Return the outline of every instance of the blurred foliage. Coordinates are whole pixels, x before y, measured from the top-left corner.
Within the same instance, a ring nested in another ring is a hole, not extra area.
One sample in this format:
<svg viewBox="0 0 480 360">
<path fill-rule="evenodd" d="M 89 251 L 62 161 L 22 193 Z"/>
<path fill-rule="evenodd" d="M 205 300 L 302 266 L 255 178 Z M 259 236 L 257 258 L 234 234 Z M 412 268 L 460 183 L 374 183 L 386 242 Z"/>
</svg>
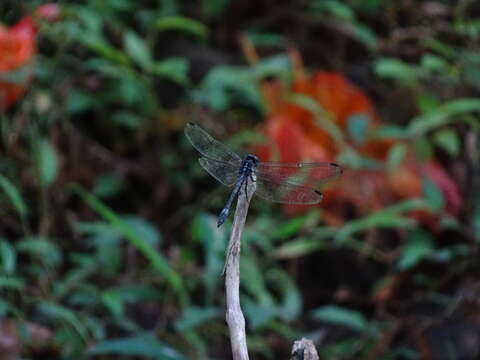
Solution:
<svg viewBox="0 0 480 360">
<path fill-rule="evenodd" d="M 416 1 L 412 2 L 337 0 L 235 2 L 227 0 L 180 1 L 62 0 L 44 7 L 40 0 L 4 1 L 0 5 L 0 341 L 1 359 L 85 359 L 89 358 L 222 359 L 230 357 L 228 331 L 224 320 L 223 265 L 231 222 L 217 230 L 215 215 L 225 200 L 226 192 L 202 171 L 182 131 L 186 121 L 198 122 L 235 146 L 254 147 L 275 160 L 292 156 L 339 161 L 346 169 L 342 182 L 325 190 L 324 202 L 318 207 L 296 209 L 254 201 L 242 241 L 241 300 L 247 323 L 249 349 L 254 359 L 287 359 L 293 341 L 305 335 L 314 340 L 323 359 L 443 359 L 474 359 L 480 355 L 479 251 L 480 239 L 480 54 L 480 7 L 476 2 Z M 291 132 L 282 138 L 282 125 Z"/>
</svg>

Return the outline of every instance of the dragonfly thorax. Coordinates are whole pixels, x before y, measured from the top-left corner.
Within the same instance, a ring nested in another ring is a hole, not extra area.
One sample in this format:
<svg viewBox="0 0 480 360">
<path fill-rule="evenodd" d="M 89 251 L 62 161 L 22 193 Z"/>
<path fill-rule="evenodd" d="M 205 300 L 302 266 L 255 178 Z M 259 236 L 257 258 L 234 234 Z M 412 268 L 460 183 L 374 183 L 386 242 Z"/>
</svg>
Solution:
<svg viewBox="0 0 480 360">
<path fill-rule="evenodd" d="M 255 169 L 257 165 L 259 162 L 259 160 L 257 156 L 252 154 L 248 154 L 244 159 L 241 166 L 239 170 L 239 174 L 241 175 L 250 176 Z"/>
</svg>

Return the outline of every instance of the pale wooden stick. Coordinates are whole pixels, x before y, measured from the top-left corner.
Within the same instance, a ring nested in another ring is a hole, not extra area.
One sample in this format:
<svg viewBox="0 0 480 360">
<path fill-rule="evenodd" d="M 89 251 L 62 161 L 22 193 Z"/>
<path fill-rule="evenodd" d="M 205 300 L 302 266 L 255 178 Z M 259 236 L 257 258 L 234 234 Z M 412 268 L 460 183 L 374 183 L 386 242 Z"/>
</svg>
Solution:
<svg viewBox="0 0 480 360">
<path fill-rule="evenodd" d="M 247 194 L 245 194 L 245 187 L 241 186 L 238 196 L 233 225 L 226 257 L 225 270 L 226 306 L 227 304 L 226 315 L 226 319 L 229 329 L 233 360 L 247 360 L 249 359 L 246 341 L 245 320 L 241 309 L 239 292 L 240 278 L 240 259 L 241 239 L 251 197 L 256 189 L 255 175 L 253 181 L 247 181 Z"/>
<path fill-rule="evenodd" d="M 292 350 L 292 355 L 291 360 L 319 360 L 319 357 L 315 347 L 312 341 L 306 338 L 301 338 L 303 339 L 295 341 Z"/>
</svg>

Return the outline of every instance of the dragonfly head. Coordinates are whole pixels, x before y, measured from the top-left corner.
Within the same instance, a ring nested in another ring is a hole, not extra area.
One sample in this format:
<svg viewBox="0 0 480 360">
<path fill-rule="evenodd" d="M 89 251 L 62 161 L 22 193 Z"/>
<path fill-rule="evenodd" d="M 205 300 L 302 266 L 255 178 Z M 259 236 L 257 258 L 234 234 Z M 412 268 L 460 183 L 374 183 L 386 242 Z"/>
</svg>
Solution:
<svg viewBox="0 0 480 360">
<path fill-rule="evenodd" d="M 259 162 L 259 160 L 257 156 L 253 154 L 248 154 L 245 159 L 248 161 L 252 161 L 256 166 Z"/>
</svg>

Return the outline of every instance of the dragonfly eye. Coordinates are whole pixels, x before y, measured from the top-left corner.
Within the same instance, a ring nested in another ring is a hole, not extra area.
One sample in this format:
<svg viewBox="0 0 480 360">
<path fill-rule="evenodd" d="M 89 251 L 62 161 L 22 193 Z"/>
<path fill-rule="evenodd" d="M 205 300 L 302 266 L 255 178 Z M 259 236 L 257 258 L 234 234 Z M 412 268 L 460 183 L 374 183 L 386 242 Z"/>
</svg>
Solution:
<svg viewBox="0 0 480 360">
<path fill-rule="evenodd" d="M 248 160 L 252 160 L 256 163 L 260 162 L 259 161 L 258 157 L 256 155 L 252 154 L 248 154 L 247 157 Z"/>
</svg>

